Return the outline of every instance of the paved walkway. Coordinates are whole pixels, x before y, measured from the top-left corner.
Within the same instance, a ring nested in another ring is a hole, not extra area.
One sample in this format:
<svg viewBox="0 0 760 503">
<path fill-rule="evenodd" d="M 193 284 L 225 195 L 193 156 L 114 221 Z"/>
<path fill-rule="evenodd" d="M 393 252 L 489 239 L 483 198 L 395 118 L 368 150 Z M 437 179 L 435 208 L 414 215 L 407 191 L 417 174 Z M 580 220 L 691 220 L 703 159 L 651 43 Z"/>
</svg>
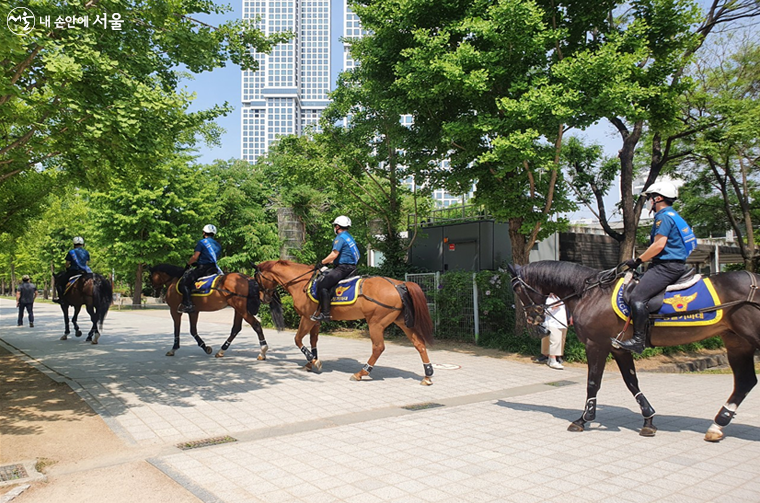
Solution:
<svg viewBox="0 0 760 503">
<path fill-rule="evenodd" d="M 732 375 L 641 374 L 641 385 L 658 413 L 656 438 L 641 438 L 637 433 L 643 419 L 618 373 L 607 373 L 599 396 L 598 419 L 586 433 L 567 433 L 567 423 L 579 417 L 585 398 L 585 368 L 568 368 L 560 372 L 536 365 L 433 349 L 430 356 L 437 368 L 431 388 L 419 385 L 423 370 L 417 351 L 410 347 L 389 344 L 368 382 L 348 381 L 370 354 L 370 341 L 323 336 L 318 347 L 325 367 L 320 374 L 298 370 L 304 362 L 289 333 L 266 332 L 270 348 L 268 361 L 257 361 L 258 342 L 251 328 L 246 326 L 223 359 L 202 353 L 183 326 L 183 346 L 174 358 L 163 356 L 172 344 L 170 319 L 166 311 L 110 311 L 98 346 L 77 339 L 58 341 L 63 327 L 57 305 L 36 304 L 36 328 L 15 328 L 15 310 L 11 301 L 0 300 L 0 344 L 76 390 L 125 442 L 140 448 L 146 459 L 205 502 L 492 502 L 515 501 L 705 502 L 719 500 L 757 502 L 760 496 L 760 389 L 749 396 L 720 444 L 705 443 L 702 436 L 732 389 Z M 216 350 L 227 337 L 232 319 L 231 310 L 201 314 L 200 333 Z M 178 449 L 178 444 L 228 436 L 237 441 L 188 450 Z"/>
</svg>

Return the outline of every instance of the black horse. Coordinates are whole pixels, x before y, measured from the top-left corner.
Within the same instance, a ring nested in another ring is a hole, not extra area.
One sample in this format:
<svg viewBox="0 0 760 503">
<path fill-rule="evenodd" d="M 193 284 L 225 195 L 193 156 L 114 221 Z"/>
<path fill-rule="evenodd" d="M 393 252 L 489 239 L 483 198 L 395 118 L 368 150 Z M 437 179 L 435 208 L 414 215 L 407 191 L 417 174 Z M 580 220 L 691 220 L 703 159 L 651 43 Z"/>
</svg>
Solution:
<svg viewBox="0 0 760 503">
<path fill-rule="evenodd" d="M 77 322 L 77 318 L 82 306 L 84 304 L 92 322 L 92 326 L 85 340 L 97 345 L 100 335 L 98 327 L 102 328 L 104 320 L 112 302 L 113 291 L 110 280 L 96 273 L 85 273 L 77 278 L 60 299 L 60 303 L 64 318 L 65 326 L 65 333 L 59 340 L 67 340 L 70 333 L 69 320 L 69 306 L 74 307 L 74 313 L 71 322 L 74 326 L 76 338 L 82 335 Z"/>
<path fill-rule="evenodd" d="M 573 263 L 552 261 L 542 261 L 522 266 L 510 266 L 513 289 L 525 308 L 528 323 L 536 325 L 543 322 L 547 295 L 553 292 L 563 300 L 573 320 L 576 334 L 581 342 L 585 344 L 588 364 L 587 399 L 583 415 L 567 427 L 571 431 L 583 431 L 585 423 L 595 419 L 597 394 L 599 390 L 607 356 L 612 353 L 627 386 L 641 408 L 644 424 L 640 432 L 641 436 L 653 436 L 656 431 L 653 421 L 655 411 L 640 391 L 632 353 L 612 347 L 611 339 L 629 327 L 614 311 L 611 299 L 618 275 L 616 269 L 603 272 Z M 717 442 L 724 437 L 723 428 L 729 424 L 738 407 L 757 382 L 754 365 L 754 353 L 760 346 L 760 305 L 753 299 L 759 283 L 757 275 L 742 271 L 722 273 L 710 277 L 710 281 L 721 302 L 722 315 L 717 323 L 701 326 L 654 326 L 650 332 L 650 346 L 674 346 L 698 341 L 714 336 L 720 336 L 726 347 L 729 363 L 734 375 L 734 390 L 706 433 L 705 440 Z"/>
</svg>

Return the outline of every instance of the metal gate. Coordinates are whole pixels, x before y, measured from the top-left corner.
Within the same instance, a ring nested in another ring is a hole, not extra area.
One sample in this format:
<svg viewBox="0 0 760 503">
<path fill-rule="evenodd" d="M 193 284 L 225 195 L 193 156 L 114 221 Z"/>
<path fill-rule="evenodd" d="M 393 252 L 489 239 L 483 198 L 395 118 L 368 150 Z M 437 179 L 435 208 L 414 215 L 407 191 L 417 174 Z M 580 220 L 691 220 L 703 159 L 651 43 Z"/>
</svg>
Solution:
<svg viewBox="0 0 760 503">
<path fill-rule="evenodd" d="M 437 294 L 441 283 L 441 276 L 439 272 L 431 273 L 405 274 L 406 281 L 412 281 L 420 285 L 427 298 L 430 312 L 435 324 L 435 337 L 441 339 L 467 340 L 477 342 L 479 333 L 479 318 L 477 298 L 478 293 L 475 283 L 475 274 L 473 274 L 473 280 L 459 291 L 456 299 L 440 299 Z M 449 313 L 456 313 L 456 315 L 448 317 L 443 321 L 438 314 L 442 311 Z M 437 305 L 442 302 L 455 303 L 455 305 Z"/>
</svg>

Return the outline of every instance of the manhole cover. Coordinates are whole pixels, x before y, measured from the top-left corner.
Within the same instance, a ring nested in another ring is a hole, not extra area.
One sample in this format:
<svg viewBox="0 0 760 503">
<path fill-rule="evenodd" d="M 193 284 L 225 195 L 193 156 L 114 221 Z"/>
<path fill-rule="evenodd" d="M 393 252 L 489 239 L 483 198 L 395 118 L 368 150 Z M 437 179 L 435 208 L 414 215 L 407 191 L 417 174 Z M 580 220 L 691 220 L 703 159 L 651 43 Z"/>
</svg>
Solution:
<svg viewBox="0 0 760 503">
<path fill-rule="evenodd" d="M 195 441 L 181 443 L 176 446 L 182 450 L 187 450 L 221 444 L 238 441 L 232 437 L 228 436 L 224 436 L 222 437 L 218 437 L 207 439 Z"/>
<path fill-rule="evenodd" d="M 563 381 L 558 381 L 546 383 L 547 385 L 551 386 L 560 387 L 577 384 L 577 383 L 572 381 L 562 380 Z"/>
<path fill-rule="evenodd" d="M 23 465 L 19 464 L 11 465 L 0 466 L 0 482 L 4 482 L 22 479 L 27 477 L 27 473 Z"/>
<path fill-rule="evenodd" d="M 401 407 L 404 409 L 412 411 L 422 410 L 427 409 L 439 407 L 443 407 L 443 404 L 429 402 L 427 403 L 415 404 Z"/>
<path fill-rule="evenodd" d="M 444 364 L 434 363 L 432 365 L 434 369 L 447 370 L 454 370 L 459 369 L 462 367 L 460 365 L 450 364 L 442 363 Z"/>
</svg>

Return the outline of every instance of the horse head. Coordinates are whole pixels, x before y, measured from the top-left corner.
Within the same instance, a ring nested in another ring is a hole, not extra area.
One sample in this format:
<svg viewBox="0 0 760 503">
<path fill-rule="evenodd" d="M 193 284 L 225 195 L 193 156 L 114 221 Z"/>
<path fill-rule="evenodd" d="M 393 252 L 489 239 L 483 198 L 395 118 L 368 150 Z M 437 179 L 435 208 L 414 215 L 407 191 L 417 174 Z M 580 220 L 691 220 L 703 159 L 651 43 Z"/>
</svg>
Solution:
<svg viewBox="0 0 760 503">
<path fill-rule="evenodd" d="M 542 325 L 545 319 L 545 311 L 546 299 L 548 296 L 526 282 L 521 273 L 523 269 L 521 266 L 509 264 L 508 269 L 512 277 L 511 282 L 512 288 L 514 292 L 519 299 L 524 309 L 526 315 L 526 319 L 529 324 L 538 327 Z"/>
<path fill-rule="evenodd" d="M 161 288 L 173 281 L 173 280 L 182 276 L 183 270 L 181 267 L 175 266 L 168 264 L 157 264 L 149 269 L 151 283 L 154 290 L 153 297 L 159 297 Z"/>
<path fill-rule="evenodd" d="M 277 289 L 278 283 L 274 277 L 273 278 L 267 266 L 267 261 L 259 264 L 255 264 L 254 267 L 255 272 L 254 277 L 259 285 L 262 297 L 262 301 L 267 304 L 268 304 L 277 297 Z"/>
</svg>

